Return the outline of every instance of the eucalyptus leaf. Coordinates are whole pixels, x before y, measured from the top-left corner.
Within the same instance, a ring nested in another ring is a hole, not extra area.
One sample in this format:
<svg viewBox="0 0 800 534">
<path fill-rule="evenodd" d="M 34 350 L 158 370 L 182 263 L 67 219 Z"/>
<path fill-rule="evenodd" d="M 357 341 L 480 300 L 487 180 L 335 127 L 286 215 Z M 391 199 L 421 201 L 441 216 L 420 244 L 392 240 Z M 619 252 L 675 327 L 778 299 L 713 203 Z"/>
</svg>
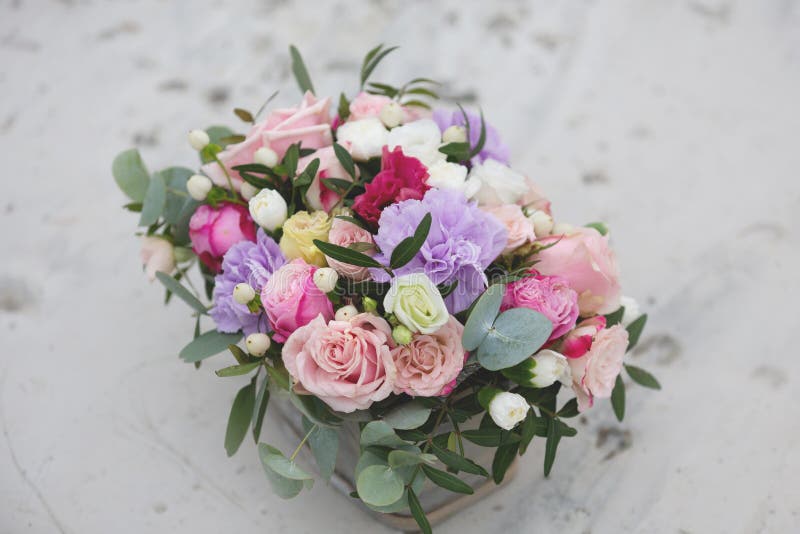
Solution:
<svg viewBox="0 0 800 534">
<path fill-rule="evenodd" d="M 112 164 L 112 173 L 118 186 L 132 201 L 140 203 L 144 200 L 150 181 L 150 176 L 145 166 L 137 149 L 129 149 L 117 155 Z"/>
<path fill-rule="evenodd" d="M 361 432 L 360 442 L 362 447 L 373 445 L 388 447 L 401 447 L 411 445 L 398 437 L 393 428 L 383 421 L 373 421 L 364 426 Z"/>
<path fill-rule="evenodd" d="M 391 411 L 384 417 L 383 421 L 391 427 L 395 429 L 408 430 L 417 428 L 423 425 L 428 419 L 431 413 L 431 408 L 426 407 L 417 401 L 412 401 L 399 406 Z"/>
<path fill-rule="evenodd" d="M 325 479 L 330 479 L 334 471 L 339 447 L 339 434 L 337 430 L 332 428 L 316 425 L 316 429 L 309 435 L 308 442 L 316 461 L 321 476 Z M 304 416 L 303 421 L 304 430 L 308 433 L 315 425 Z"/>
<path fill-rule="evenodd" d="M 342 419 L 332 413 L 329 407 L 321 400 L 311 395 L 299 395 L 290 391 L 290 400 L 295 407 L 312 422 L 321 426 L 329 427 L 341 424 Z"/>
<path fill-rule="evenodd" d="M 625 386 L 621 376 L 622 375 L 618 375 L 613 389 L 611 395 L 611 402 L 613 410 L 618 421 L 622 422 L 625 414 L 625 403 L 626 401 Z"/>
<path fill-rule="evenodd" d="M 484 368 L 495 371 L 514 366 L 530 356 L 546 343 L 552 331 L 552 323 L 543 314 L 527 308 L 513 308 L 500 314 L 478 348 L 477 359 Z"/>
<path fill-rule="evenodd" d="M 189 363 L 197 362 L 226 350 L 230 344 L 236 344 L 241 338 L 241 334 L 225 334 L 213 329 L 202 334 L 193 340 L 182 349 L 180 353 L 180 358 Z"/>
<path fill-rule="evenodd" d="M 385 506 L 393 503 L 402 498 L 405 489 L 403 481 L 395 470 L 388 466 L 373 465 L 366 468 L 359 474 L 356 482 L 358 494 L 365 503 L 377 506 Z"/>
<path fill-rule="evenodd" d="M 201 314 L 207 314 L 208 312 L 206 306 L 195 297 L 189 290 L 173 277 L 157 270 L 156 277 L 167 289 L 180 298 L 192 308 Z"/>
<path fill-rule="evenodd" d="M 252 380 L 249 384 L 240 389 L 235 398 L 229 415 L 225 437 L 225 447 L 228 457 L 233 456 L 239 448 L 247 433 L 250 423 L 255 402 L 255 385 Z"/>
<path fill-rule="evenodd" d="M 505 291 L 505 285 L 499 284 L 495 284 L 490 286 L 479 298 L 476 302 L 465 324 L 462 339 L 462 345 L 466 350 L 471 351 L 477 349 L 486 337 L 498 315 Z"/>
<path fill-rule="evenodd" d="M 390 451 L 388 455 L 388 462 L 391 467 L 395 468 L 412 465 L 416 465 L 426 462 L 426 457 L 421 454 L 419 454 L 399 449 Z"/>
<path fill-rule="evenodd" d="M 187 205 L 192 204 L 196 204 L 196 201 L 189 196 L 186 187 L 189 178 L 194 174 L 191 169 L 180 167 L 171 167 L 155 173 L 162 176 L 167 186 L 167 193 L 165 206 L 162 214 L 167 223 L 174 225 L 179 224 L 182 218 L 182 214 Z"/>
<path fill-rule="evenodd" d="M 275 493 L 281 498 L 288 499 L 296 496 L 302 491 L 305 481 L 285 477 L 281 475 L 272 468 L 272 464 L 274 464 L 274 457 L 284 458 L 283 454 L 277 449 L 261 442 L 258 446 L 260 460 L 266 475 Z"/>
<path fill-rule="evenodd" d="M 142 210 L 140 215 L 139 226 L 149 226 L 157 222 L 164 210 L 167 196 L 166 184 L 162 175 L 156 173 L 151 177 L 143 202 Z"/>
<path fill-rule="evenodd" d="M 268 386 L 269 382 L 269 376 L 267 375 L 263 379 L 255 400 L 251 421 L 252 434 L 255 442 L 258 443 L 260 436 L 264 418 L 268 404 L 270 394 Z"/>
</svg>

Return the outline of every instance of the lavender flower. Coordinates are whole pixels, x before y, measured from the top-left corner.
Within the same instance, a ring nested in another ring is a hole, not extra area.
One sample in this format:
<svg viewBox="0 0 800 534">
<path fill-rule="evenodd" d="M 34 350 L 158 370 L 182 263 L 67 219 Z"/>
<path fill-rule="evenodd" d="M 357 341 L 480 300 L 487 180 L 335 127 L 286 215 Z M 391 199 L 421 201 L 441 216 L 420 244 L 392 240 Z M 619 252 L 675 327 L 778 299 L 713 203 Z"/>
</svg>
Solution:
<svg viewBox="0 0 800 534">
<path fill-rule="evenodd" d="M 393 250 L 405 238 L 412 235 L 426 213 L 431 213 L 432 223 L 428 237 L 418 253 L 410 262 L 394 271 L 397 276 L 422 271 L 436 284 L 449 284 L 458 280 L 457 288 L 444 300 L 451 314 L 467 309 L 487 286 L 486 267 L 506 248 L 507 232 L 503 224 L 491 215 L 479 209 L 476 203 L 467 201 L 462 192 L 432 189 L 427 192 L 422 200 L 408 200 L 396 203 L 384 209 L 379 220 L 379 228 L 375 241 L 382 251 L 374 258 L 387 266 Z M 389 281 L 389 275 L 381 269 L 371 269 L 372 277 L 378 281 Z"/>
<path fill-rule="evenodd" d="M 486 132 L 485 142 L 481 151 L 472 159 L 472 163 L 481 163 L 488 159 L 493 159 L 506 165 L 509 165 L 509 148 L 501 141 L 499 133 L 496 129 L 485 122 Z M 433 119 L 443 133 L 449 127 L 454 125 L 465 126 L 464 116 L 460 110 L 452 111 L 437 108 L 433 113 Z M 481 125 L 480 115 L 466 111 L 469 122 L 469 142 L 472 147 L 476 146 L 480 137 Z"/>
<path fill-rule="evenodd" d="M 238 283 L 246 283 L 253 287 L 258 295 L 274 272 L 286 262 L 277 243 L 260 228 L 257 234 L 257 242 L 243 241 L 232 246 L 224 256 L 222 263 L 222 273 L 216 276 L 213 294 L 214 306 L 209 312 L 215 322 L 218 330 L 222 332 L 234 333 L 241 329 L 247 335 L 258 332 L 265 333 L 269 330 L 268 322 L 263 313 L 251 313 L 247 306 L 236 302 L 232 297 L 233 289 Z"/>
</svg>

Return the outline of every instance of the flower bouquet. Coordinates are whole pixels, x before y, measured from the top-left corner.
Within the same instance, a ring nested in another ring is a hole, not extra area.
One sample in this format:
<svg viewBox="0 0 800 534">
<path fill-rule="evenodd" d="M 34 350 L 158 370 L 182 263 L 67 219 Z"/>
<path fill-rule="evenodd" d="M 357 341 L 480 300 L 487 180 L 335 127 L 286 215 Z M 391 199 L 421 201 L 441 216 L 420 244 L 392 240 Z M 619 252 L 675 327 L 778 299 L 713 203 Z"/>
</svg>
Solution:
<svg viewBox="0 0 800 534">
<path fill-rule="evenodd" d="M 249 126 L 245 136 L 220 126 L 189 132 L 189 142 L 201 158 L 200 170 L 172 167 L 150 174 L 136 149 L 123 152 L 113 161 L 113 177 L 131 201 L 125 208 L 138 214 L 146 274 L 166 286 L 166 302 L 177 296 L 194 311 L 194 338 L 180 351 L 180 358 L 198 367 L 203 360 L 228 350 L 234 361 L 215 372 L 220 377 L 250 376 L 233 401 L 224 442 L 228 456 L 235 453 L 249 432 L 257 444 L 264 470 L 277 495 L 293 498 L 318 477 L 345 481 L 351 496 L 377 512 L 410 516 L 422 531 L 430 532 L 430 515 L 450 501 L 425 498 L 426 493 L 471 494 L 490 480 L 499 485 L 517 457 L 525 453 L 536 435 L 544 440 L 544 475 L 550 474 L 560 440 L 577 433 L 566 421 L 608 397 L 620 421 L 626 408 L 622 368 L 634 382 L 657 389 L 659 383 L 645 370 L 623 363 L 625 353 L 635 345 L 646 321 L 633 300 L 621 298 L 617 266 L 603 223 L 579 227 L 553 221 L 549 201 L 526 176 L 509 167 L 509 150 L 480 113 L 432 108 L 438 83 L 418 77 L 398 87 L 370 81 L 376 66 L 395 49 L 378 46 L 364 57 L 358 93 L 351 100 L 342 92 L 333 118 L 330 98 L 318 98 L 299 52 L 291 46 L 292 70 L 304 95 L 298 107 L 255 113 L 233 110 Z M 284 414 L 288 426 L 299 432 L 297 449 L 288 453 L 261 441 L 262 422 L 271 404 Z M 352 462 L 343 456 L 345 439 L 350 442 Z"/>
</svg>

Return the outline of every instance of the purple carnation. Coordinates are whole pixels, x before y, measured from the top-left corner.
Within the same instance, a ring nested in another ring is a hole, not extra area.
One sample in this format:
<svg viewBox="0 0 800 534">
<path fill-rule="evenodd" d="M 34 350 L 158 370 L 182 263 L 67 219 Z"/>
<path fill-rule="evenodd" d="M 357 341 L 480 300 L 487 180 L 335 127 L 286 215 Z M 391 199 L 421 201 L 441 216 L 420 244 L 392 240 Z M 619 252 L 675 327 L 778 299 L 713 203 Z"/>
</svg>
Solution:
<svg viewBox="0 0 800 534">
<path fill-rule="evenodd" d="M 496 129 L 485 122 L 486 133 L 485 142 L 481 151 L 472 159 L 472 163 L 481 163 L 488 159 L 493 159 L 505 165 L 509 165 L 509 148 L 501 141 L 499 133 Z M 437 124 L 442 132 L 452 125 L 465 126 L 464 116 L 460 110 L 452 111 L 437 108 L 433 113 L 433 119 Z M 479 140 L 481 129 L 481 122 L 480 115 L 466 111 L 469 122 L 469 141 L 471 146 L 475 147 Z"/>
<path fill-rule="evenodd" d="M 407 200 L 392 205 L 384 209 L 379 220 L 379 228 L 375 241 L 382 251 L 374 258 L 387 266 L 393 250 L 405 238 L 413 234 L 425 214 L 431 213 L 432 223 L 428 237 L 415 257 L 404 266 L 394 270 L 395 274 L 400 275 L 416 272 L 423 272 L 436 284 L 449 284 L 458 280 L 457 288 L 444 300 L 450 313 L 457 313 L 469 307 L 487 286 L 486 268 L 505 248 L 507 241 L 507 231 L 502 223 L 494 217 L 478 208 L 476 203 L 467 201 L 461 192 L 432 189 L 427 192 L 422 200 Z M 389 275 L 381 269 L 370 269 L 376 281 L 389 281 Z"/>
<path fill-rule="evenodd" d="M 274 272 L 283 265 L 286 261 L 277 243 L 261 229 L 258 229 L 257 242 L 243 241 L 232 246 L 225 254 L 222 263 L 222 272 L 216 276 L 213 294 L 214 307 L 209 311 L 219 331 L 233 333 L 242 330 L 247 335 L 258 332 L 266 333 L 269 329 L 268 322 L 263 313 L 251 313 L 247 306 L 236 302 L 232 296 L 234 287 L 240 283 L 246 283 L 253 287 L 258 295 Z"/>
</svg>

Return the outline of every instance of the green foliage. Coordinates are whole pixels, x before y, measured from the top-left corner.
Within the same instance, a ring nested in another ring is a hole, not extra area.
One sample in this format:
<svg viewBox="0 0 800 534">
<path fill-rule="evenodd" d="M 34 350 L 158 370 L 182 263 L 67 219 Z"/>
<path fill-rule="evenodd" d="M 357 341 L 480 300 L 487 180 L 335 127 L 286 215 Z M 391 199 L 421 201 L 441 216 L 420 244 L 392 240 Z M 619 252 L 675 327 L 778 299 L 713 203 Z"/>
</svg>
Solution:
<svg viewBox="0 0 800 534">
<path fill-rule="evenodd" d="M 557 449 L 561 436 L 561 435 L 558 431 L 557 422 L 555 419 L 549 418 L 547 422 L 547 435 L 545 448 L 544 465 L 544 473 L 545 477 L 549 476 L 554 462 Z"/>
<path fill-rule="evenodd" d="M 654 376 L 650 373 L 641 368 L 630 365 L 624 365 L 626 371 L 632 380 L 642 386 L 660 391 L 661 387 L 660 384 Z"/>
<path fill-rule="evenodd" d="M 412 515 L 420 528 L 420 532 L 424 534 L 432 534 L 432 528 L 420 503 L 416 494 L 412 489 L 408 489 L 408 505 Z"/>
<path fill-rule="evenodd" d="M 425 406 L 421 403 L 417 401 L 412 401 L 403 404 L 393 410 L 386 415 L 383 420 L 389 426 L 394 429 L 408 430 L 417 428 L 423 425 L 428 419 L 431 413 L 431 408 Z"/>
<path fill-rule="evenodd" d="M 202 334 L 198 337 L 194 339 L 181 350 L 180 354 L 180 358 L 189 363 L 197 362 L 225 351 L 230 344 L 237 343 L 241 338 L 241 334 L 225 334 L 213 329 Z"/>
<path fill-rule="evenodd" d="M 239 376 L 247 374 L 261 366 L 261 362 L 251 362 L 227 367 L 215 371 L 215 374 L 219 377 L 226 377 Z"/>
<path fill-rule="evenodd" d="M 432 218 L 430 213 L 426 213 L 415 230 L 413 235 L 405 238 L 401 240 L 392 252 L 390 260 L 390 268 L 395 269 L 400 268 L 413 259 L 424 243 L 427 238 L 431 226 Z"/>
<path fill-rule="evenodd" d="M 258 443 L 260 436 L 264 418 L 269 400 L 270 394 L 268 386 L 269 384 L 269 377 L 265 376 L 257 393 L 254 404 L 254 409 L 252 414 L 251 423 L 252 434 L 255 442 Z"/>
<path fill-rule="evenodd" d="M 643 314 L 626 327 L 629 335 L 629 343 L 627 349 L 629 352 L 636 346 L 639 340 L 647 321 L 647 314 Z"/>
<path fill-rule="evenodd" d="M 306 433 L 309 433 L 308 442 L 314 456 L 316 460 L 319 471 L 323 479 L 329 480 L 334 471 L 339 447 L 339 434 L 337 430 L 333 428 L 316 425 L 304 417 L 303 420 L 303 427 Z"/>
<path fill-rule="evenodd" d="M 345 247 L 343 247 L 315 239 L 313 242 L 317 248 L 327 256 L 333 259 L 356 266 L 382 268 L 383 266 L 371 257 L 364 254 Z"/>
<path fill-rule="evenodd" d="M 244 122 L 253 124 L 254 118 L 252 114 L 248 111 L 244 109 L 240 108 L 234 108 L 233 113 L 240 119 Z"/>
<path fill-rule="evenodd" d="M 495 371 L 516 365 L 536 352 L 547 340 L 552 330 L 552 324 L 543 314 L 527 308 L 512 308 L 499 315 L 478 348 L 477 359 L 484 368 Z"/>
<path fill-rule="evenodd" d="M 373 421 L 365 425 L 362 430 L 360 443 L 362 447 L 367 447 L 373 445 L 387 447 L 403 447 L 409 445 L 409 443 L 399 438 L 391 426 L 384 421 Z"/>
<path fill-rule="evenodd" d="M 597 230 L 602 236 L 606 236 L 608 233 L 608 228 L 605 223 L 601 222 L 593 222 L 585 225 L 585 227 L 590 228 Z"/>
<path fill-rule="evenodd" d="M 240 389 L 235 398 L 229 415 L 225 438 L 225 447 L 228 457 L 233 456 L 239 448 L 245 437 L 250 424 L 255 403 L 255 376 L 254 379 L 247 385 Z"/>
<path fill-rule="evenodd" d="M 296 465 L 293 461 L 288 459 L 276 448 L 261 442 L 258 447 L 261 464 L 275 493 L 280 497 L 286 499 L 291 498 L 299 494 L 304 487 L 310 488 L 313 483 L 312 477 Z"/>
<path fill-rule="evenodd" d="M 399 47 L 395 46 L 384 49 L 382 43 L 368 52 L 363 61 L 360 74 L 360 87 L 363 88 L 370 75 L 380 62 L 383 59 L 390 53 Z"/>
<path fill-rule="evenodd" d="M 365 503 L 377 506 L 385 506 L 390 505 L 402 498 L 405 488 L 403 481 L 397 471 L 388 466 L 376 465 L 372 465 L 361 471 L 357 478 L 356 484 L 358 493 L 360 497 Z"/>
<path fill-rule="evenodd" d="M 466 483 L 454 475 L 437 469 L 425 464 L 421 464 L 422 470 L 425 474 L 433 483 L 450 491 L 465 494 L 473 494 L 474 490 Z"/>
<path fill-rule="evenodd" d="M 622 422 L 625 414 L 625 403 L 626 399 L 625 390 L 625 386 L 620 374 L 616 378 L 615 385 L 611 394 L 611 402 L 613 410 L 618 421 Z"/>
<path fill-rule="evenodd" d="M 488 473 L 484 468 L 467 458 L 450 450 L 440 447 L 432 443 L 432 450 L 434 455 L 443 463 L 450 468 L 456 470 L 487 477 Z"/>
<path fill-rule="evenodd" d="M 298 395 L 290 391 L 290 402 L 305 416 L 314 423 L 323 427 L 329 427 L 341 425 L 342 419 L 332 413 L 331 409 L 323 401 L 316 397 L 311 395 Z"/>
<path fill-rule="evenodd" d="M 479 298 L 474 304 L 464 327 L 464 331 L 462 337 L 462 344 L 466 350 L 471 351 L 476 350 L 485 339 L 495 320 L 499 312 L 502 301 L 505 291 L 505 285 L 499 284 L 495 284 L 490 286 Z"/>
<path fill-rule="evenodd" d="M 625 310 L 624 306 L 620 306 L 617 310 L 605 316 L 606 322 L 606 326 L 610 327 L 620 323 L 624 315 Z"/>
<path fill-rule="evenodd" d="M 137 149 L 129 149 L 117 155 L 112 164 L 112 173 L 117 184 L 122 191 L 134 202 L 139 203 L 143 202 L 149 186 L 150 176 L 145 166 Z"/>
<path fill-rule="evenodd" d="M 353 160 L 349 152 L 343 147 L 339 143 L 334 143 L 333 146 L 334 152 L 338 160 L 350 177 L 354 180 L 357 178 L 356 173 L 355 165 Z"/>
<path fill-rule="evenodd" d="M 173 294 L 177 296 L 200 314 L 207 314 L 207 307 L 201 302 L 184 286 L 175 278 L 163 272 L 157 271 L 156 274 L 156 278 Z M 219 353 L 224 349 L 220 349 Z"/>
<path fill-rule="evenodd" d="M 503 430 L 496 427 L 494 428 L 482 428 L 462 431 L 462 437 L 475 444 L 484 447 L 497 447 L 503 444 L 509 444 L 520 440 L 519 434 L 511 433 L 507 436 L 503 435 Z"/>
<path fill-rule="evenodd" d="M 503 480 L 508 469 L 511 465 L 516 457 L 520 446 L 519 442 L 512 443 L 501 445 L 496 450 L 492 465 L 492 476 L 495 483 L 500 484 Z"/>
<path fill-rule="evenodd" d="M 297 48 L 293 44 L 289 48 L 291 59 L 291 68 L 295 78 L 302 93 L 309 91 L 314 94 L 315 92 L 314 88 L 307 70 L 301 55 Z"/>
</svg>

